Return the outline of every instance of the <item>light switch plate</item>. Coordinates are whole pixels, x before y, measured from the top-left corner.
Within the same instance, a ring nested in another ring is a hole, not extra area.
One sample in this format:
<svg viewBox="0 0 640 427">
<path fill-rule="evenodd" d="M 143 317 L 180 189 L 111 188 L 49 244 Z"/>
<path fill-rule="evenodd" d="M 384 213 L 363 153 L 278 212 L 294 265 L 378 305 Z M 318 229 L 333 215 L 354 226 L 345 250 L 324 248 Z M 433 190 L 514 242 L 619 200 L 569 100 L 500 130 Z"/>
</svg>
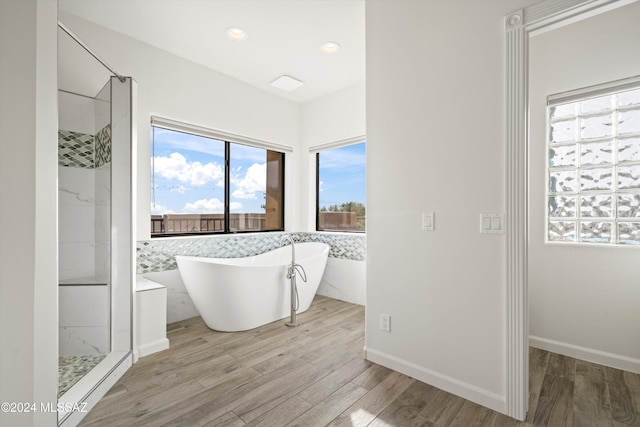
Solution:
<svg viewBox="0 0 640 427">
<path fill-rule="evenodd" d="M 422 230 L 425 231 L 434 231 L 435 227 L 435 216 L 434 212 L 422 212 Z"/>
<path fill-rule="evenodd" d="M 504 234 L 504 213 L 480 213 L 480 233 L 487 234 Z"/>
</svg>

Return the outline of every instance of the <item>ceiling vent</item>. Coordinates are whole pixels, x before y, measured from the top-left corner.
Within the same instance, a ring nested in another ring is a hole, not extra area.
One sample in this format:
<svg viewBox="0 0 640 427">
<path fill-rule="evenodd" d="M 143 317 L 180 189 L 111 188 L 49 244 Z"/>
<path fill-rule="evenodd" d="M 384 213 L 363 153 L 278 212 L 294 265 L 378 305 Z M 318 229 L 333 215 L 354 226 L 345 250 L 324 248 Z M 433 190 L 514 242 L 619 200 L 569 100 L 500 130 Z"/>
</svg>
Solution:
<svg viewBox="0 0 640 427">
<path fill-rule="evenodd" d="M 284 75 L 270 83 L 271 85 L 276 88 L 287 91 L 292 91 L 296 89 L 304 84 L 303 82 L 289 76 Z"/>
</svg>

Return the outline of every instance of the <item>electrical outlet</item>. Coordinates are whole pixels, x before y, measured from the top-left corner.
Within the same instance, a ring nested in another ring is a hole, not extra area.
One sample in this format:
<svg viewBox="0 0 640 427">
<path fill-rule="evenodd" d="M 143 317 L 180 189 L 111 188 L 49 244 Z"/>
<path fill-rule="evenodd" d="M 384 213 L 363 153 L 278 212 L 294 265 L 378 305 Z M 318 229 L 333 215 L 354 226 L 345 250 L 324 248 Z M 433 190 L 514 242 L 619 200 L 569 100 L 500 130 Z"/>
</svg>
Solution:
<svg viewBox="0 0 640 427">
<path fill-rule="evenodd" d="M 388 332 L 390 332 L 390 315 L 382 313 L 381 315 L 380 313 L 380 324 L 379 326 L 381 330 Z"/>
</svg>

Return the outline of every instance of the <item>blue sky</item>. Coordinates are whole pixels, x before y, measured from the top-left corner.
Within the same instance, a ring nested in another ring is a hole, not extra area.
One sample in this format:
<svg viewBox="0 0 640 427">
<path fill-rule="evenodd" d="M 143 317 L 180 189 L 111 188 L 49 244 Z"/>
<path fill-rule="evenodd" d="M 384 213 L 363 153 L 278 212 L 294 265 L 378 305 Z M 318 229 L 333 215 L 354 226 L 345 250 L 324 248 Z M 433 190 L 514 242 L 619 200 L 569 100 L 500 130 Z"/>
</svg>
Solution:
<svg viewBox="0 0 640 427">
<path fill-rule="evenodd" d="M 188 213 L 222 213 L 224 205 L 224 142 L 208 138 L 152 127 L 152 171 L 153 177 L 151 202 L 151 214 Z M 365 160 L 364 143 L 321 152 L 321 182 L 320 205 L 340 204 L 349 201 L 365 203 L 365 185 L 364 180 Z M 266 150 L 237 144 L 231 144 L 231 167 L 230 212 L 263 212 L 264 194 L 266 186 Z"/>
<path fill-rule="evenodd" d="M 365 143 L 356 144 L 320 152 L 320 192 L 319 203 L 320 207 L 324 206 L 337 205 L 350 201 L 359 202 L 366 205 L 365 195 L 365 167 L 366 163 L 365 156 Z"/>
<path fill-rule="evenodd" d="M 222 213 L 224 205 L 224 142 L 208 138 L 157 128 L 153 128 L 152 170 L 154 181 L 152 185 L 152 214 L 178 213 Z M 232 212 L 264 212 L 260 205 L 264 203 L 266 150 L 235 144 L 231 144 L 231 193 L 230 208 Z"/>
</svg>

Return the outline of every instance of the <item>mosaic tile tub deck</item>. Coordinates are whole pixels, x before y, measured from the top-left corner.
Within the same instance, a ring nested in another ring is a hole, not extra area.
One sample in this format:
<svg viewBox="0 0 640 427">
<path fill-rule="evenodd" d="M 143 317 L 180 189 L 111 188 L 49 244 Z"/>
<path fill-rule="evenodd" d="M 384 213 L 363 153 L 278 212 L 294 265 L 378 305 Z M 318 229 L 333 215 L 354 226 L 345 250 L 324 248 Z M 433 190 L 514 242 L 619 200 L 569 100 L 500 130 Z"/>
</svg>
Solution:
<svg viewBox="0 0 640 427">
<path fill-rule="evenodd" d="M 221 235 L 204 237 L 165 239 L 138 241 L 136 246 L 137 274 L 142 274 L 177 269 L 175 255 L 183 255 L 222 258 L 234 258 L 258 255 L 269 251 L 278 248 L 283 235 L 290 234 L 296 243 L 307 242 L 323 242 L 330 246 L 329 257 L 359 261 L 364 261 L 366 257 L 366 236 L 362 234 L 296 232 L 292 233 L 263 233 L 236 235 Z"/>
</svg>

